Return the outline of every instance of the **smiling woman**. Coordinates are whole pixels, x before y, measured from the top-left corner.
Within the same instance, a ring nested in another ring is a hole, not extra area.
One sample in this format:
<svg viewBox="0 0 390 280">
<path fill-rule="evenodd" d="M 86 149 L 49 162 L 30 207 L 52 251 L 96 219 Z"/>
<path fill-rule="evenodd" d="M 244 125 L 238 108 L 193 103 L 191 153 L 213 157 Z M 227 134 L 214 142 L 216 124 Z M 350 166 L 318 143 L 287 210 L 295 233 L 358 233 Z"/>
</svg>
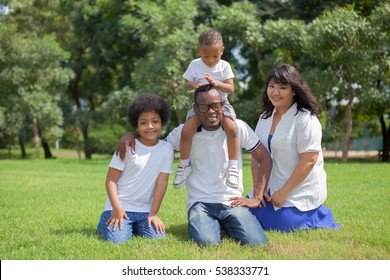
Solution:
<svg viewBox="0 0 390 280">
<path fill-rule="evenodd" d="M 261 224 L 264 229 L 269 230 L 292 231 L 300 229 L 325 228 L 336 229 L 342 227 L 334 221 L 331 210 L 322 205 L 325 201 L 327 196 L 326 173 L 324 169 L 324 162 L 321 143 L 322 133 L 321 125 L 318 119 L 319 113 L 319 105 L 310 88 L 297 69 L 290 65 L 284 64 L 271 70 L 265 84 L 266 86 L 261 101 L 261 114 L 255 132 L 263 143 L 267 143 L 266 147 L 272 158 L 273 165 L 267 189 L 264 193 L 251 193 L 248 197 L 259 197 L 261 202 L 260 207 L 251 210 Z M 252 159 L 253 178 L 256 183 L 256 172 L 258 163 Z"/>
</svg>

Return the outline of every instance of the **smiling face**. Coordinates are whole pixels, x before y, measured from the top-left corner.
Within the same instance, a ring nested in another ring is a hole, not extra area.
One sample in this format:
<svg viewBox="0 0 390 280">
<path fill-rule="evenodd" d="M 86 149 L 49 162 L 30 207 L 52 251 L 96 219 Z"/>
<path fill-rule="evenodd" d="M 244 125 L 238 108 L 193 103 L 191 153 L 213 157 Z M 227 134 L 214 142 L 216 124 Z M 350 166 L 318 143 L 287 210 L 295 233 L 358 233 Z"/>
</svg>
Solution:
<svg viewBox="0 0 390 280">
<path fill-rule="evenodd" d="M 269 99 L 275 108 L 282 113 L 284 113 L 290 108 L 294 101 L 294 95 L 295 95 L 290 84 L 281 84 L 275 83 L 272 79 L 268 84 L 267 90 L 267 94 Z"/>
<path fill-rule="evenodd" d="M 214 89 L 212 89 L 207 92 L 203 92 L 198 95 L 194 109 L 198 117 L 203 128 L 209 131 L 217 130 L 221 125 L 222 116 L 222 112 L 223 106 L 218 110 L 213 110 L 210 106 L 207 112 L 200 112 L 198 106 L 201 105 L 210 105 L 214 103 L 221 103 L 222 101 L 221 93 Z"/>
<path fill-rule="evenodd" d="M 145 112 L 141 113 L 138 119 L 136 131 L 139 133 L 139 138 L 140 142 L 146 146 L 152 146 L 156 144 L 162 128 L 162 124 L 160 116 L 156 112 L 152 111 L 154 112 Z"/>
<path fill-rule="evenodd" d="M 220 60 L 223 53 L 224 49 L 222 42 L 217 42 L 217 43 L 210 45 L 200 45 L 198 48 L 198 52 L 204 64 L 211 68 L 215 67 L 216 65 Z"/>
</svg>

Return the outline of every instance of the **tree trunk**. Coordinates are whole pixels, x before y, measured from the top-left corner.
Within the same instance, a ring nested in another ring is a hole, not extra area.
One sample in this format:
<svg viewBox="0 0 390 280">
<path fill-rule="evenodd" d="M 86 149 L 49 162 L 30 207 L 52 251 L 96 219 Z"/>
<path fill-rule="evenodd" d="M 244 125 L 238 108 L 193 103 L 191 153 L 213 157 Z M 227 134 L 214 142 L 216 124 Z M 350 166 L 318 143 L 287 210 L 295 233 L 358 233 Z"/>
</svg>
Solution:
<svg viewBox="0 0 390 280">
<path fill-rule="evenodd" d="M 84 142 L 84 146 L 85 158 L 88 159 L 92 159 L 92 152 L 91 150 L 89 137 L 88 130 L 88 124 L 82 126 L 82 131 Z"/>
<path fill-rule="evenodd" d="M 380 120 L 382 136 L 383 140 L 382 151 L 382 156 L 381 161 L 384 162 L 389 162 L 390 160 L 390 125 L 389 128 L 386 128 L 386 124 L 383 113 L 380 116 Z"/>
<path fill-rule="evenodd" d="M 79 161 L 81 158 L 81 149 L 82 149 L 80 144 L 79 135 L 78 129 L 75 126 L 74 128 L 75 134 L 76 148 L 75 146 L 77 153 Z"/>
<path fill-rule="evenodd" d="M 48 142 L 42 139 L 42 146 L 44 150 L 44 153 L 45 159 L 52 159 L 54 158 L 51 152 Z"/>
<path fill-rule="evenodd" d="M 9 135 L 8 140 L 8 159 L 11 159 L 11 151 L 12 143 L 12 139 L 11 135 Z"/>
<path fill-rule="evenodd" d="M 39 142 L 39 134 L 38 123 L 36 117 L 33 117 L 32 123 L 34 135 L 34 141 L 35 151 L 36 159 L 39 159 L 40 157 L 39 152 L 40 147 Z"/>
<path fill-rule="evenodd" d="M 21 149 L 21 155 L 22 159 L 26 159 L 27 158 L 27 154 L 26 152 L 24 140 L 22 136 L 20 134 L 18 137 L 20 149 Z"/>
<path fill-rule="evenodd" d="M 352 117 L 352 113 L 353 101 L 356 94 L 354 89 L 351 87 L 351 83 L 349 83 L 349 93 L 350 91 L 348 103 L 346 108 L 346 112 L 347 122 L 346 129 L 344 133 L 344 140 L 342 152 L 342 162 L 347 162 L 348 160 L 348 154 L 349 150 L 350 138 L 352 132 L 353 122 Z"/>
</svg>

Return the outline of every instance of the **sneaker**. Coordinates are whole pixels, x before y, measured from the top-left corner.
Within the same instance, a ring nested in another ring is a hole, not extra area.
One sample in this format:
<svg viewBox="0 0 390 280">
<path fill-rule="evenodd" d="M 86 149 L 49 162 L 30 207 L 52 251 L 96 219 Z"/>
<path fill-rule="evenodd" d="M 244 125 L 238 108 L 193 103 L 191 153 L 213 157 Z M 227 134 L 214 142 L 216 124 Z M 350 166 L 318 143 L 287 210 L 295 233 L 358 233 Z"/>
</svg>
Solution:
<svg viewBox="0 0 390 280">
<path fill-rule="evenodd" d="M 238 188 L 239 186 L 239 172 L 237 168 L 228 168 L 226 172 L 226 183 L 229 187 L 234 188 Z"/>
<path fill-rule="evenodd" d="M 178 189 L 185 185 L 186 181 L 186 180 L 191 173 L 192 172 L 192 168 L 189 164 L 189 166 L 178 166 L 178 168 L 175 173 L 175 177 L 173 181 L 173 186 Z"/>
</svg>

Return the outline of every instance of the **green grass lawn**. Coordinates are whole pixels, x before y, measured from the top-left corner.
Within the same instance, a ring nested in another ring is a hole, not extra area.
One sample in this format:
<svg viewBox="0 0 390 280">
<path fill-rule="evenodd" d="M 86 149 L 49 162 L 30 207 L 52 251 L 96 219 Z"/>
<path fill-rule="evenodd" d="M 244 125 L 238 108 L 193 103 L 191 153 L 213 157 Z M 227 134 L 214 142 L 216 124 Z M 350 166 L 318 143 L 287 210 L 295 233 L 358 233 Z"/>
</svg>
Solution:
<svg viewBox="0 0 390 280">
<path fill-rule="evenodd" d="M 89 161 L 58 157 L 52 160 L 4 160 L 0 160 L 0 260 L 127 260 L 131 259 L 146 260 L 220 260 L 246 259 L 261 260 L 354 260 L 358 259 L 371 260 L 390 260 L 390 194 L 389 177 L 390 165 L 378 163 L 353 163 L 343 164 L 330 161 L 325 165 L 328 176 L 328 198 L 324 205 L 331 208 L 336 221 L 342 224 L 342 230 L 322 230 L 300 231 L 292 233 L 266 232 L 270 243 L 264 247 L 241 246 L 225 237 L 221 245 L 208 248 L 199 247 L 189 240 L 187 231 L 186 210 L 185 206 L 186 192 L 185 188 L 178 190 L 171 188 L 172 178 L 159 215 L 167 227 L 167 240 L 152 240 L 135 237 L 129 242 L 119 245 L 104 242 L 94 232 L 104 205 L 106 194 L 104 183 L 110 156 L 101 156 Z M 246 194 L 251 187 L 250 162 L 246 159 L 244 169 Z"/>
</svg>

